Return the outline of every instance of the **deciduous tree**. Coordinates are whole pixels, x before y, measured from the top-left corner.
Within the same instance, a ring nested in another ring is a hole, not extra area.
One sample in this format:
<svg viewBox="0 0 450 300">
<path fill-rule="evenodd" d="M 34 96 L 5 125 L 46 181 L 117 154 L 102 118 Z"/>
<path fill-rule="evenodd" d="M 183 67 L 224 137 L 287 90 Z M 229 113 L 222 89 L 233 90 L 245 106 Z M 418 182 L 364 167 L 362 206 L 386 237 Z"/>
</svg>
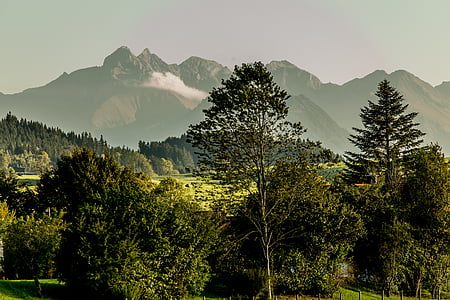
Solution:
<svg viewBox="0 0 450 300">
<path fill-rule="evenodd" d="M 450 255 L 450 233 L 448 229 L 450 225 L 449 178 L 449 169 L 439 145 L 432 145 L 414 152 L 409 161 L 407 178 L 403 188 L 403 204 L 407 212 L 408 221 L 411 225 L 411 234 L 414 241 L 414 248 L 407 265 L 408 273 L 407 277 L 410 288 L 414 290 L 415 296 L 417 297 L 421 286 L 425 280 L 429 280 L 428 284 L 435 295 L 437 291 L 445 282 L 445 272 L 442 272 L 442 264 Z"/>
<path fill-rule="evenodd" d="M 57 168 L 44 176 L 40 189 L 44 201 L 55 207 L 65 211 L 64 218 L 68 225 L 63 234 L 58 264 L 63 279 L 68 285 L 78 291 L 82 291 L 96 299 L 181 299 L 189 293 L 197 293 L 202 290 L 209 276 L 209 269 L 206 258 L 215 240 L 217 222 L 212 221 L 212 214 L 202 214 L 196 206 L 190 202 L 189 194 L 183 185 L 172 179 L 163 180 L 157 185 L 151 182 L 149 177 L 141 173 L 137 174 L 122 168 L 108 155 L 98 155 L 86 149 L 81 149 L 68 156 L 64 156 L 59 162 Z"/>
<path fill-rule="evenodd" d="M 54 258 L 58 250 L 63 226 L 62 221 L 58 216 L 54 217 L 49 217 L 45 215 L 38 217 L 34 214 L 29 216 L 18 218 L 8 226 L 4 241 L 5 269 L 6 273 L 12 278 L 19 275 L 19 278 L 29 278 L 34 280 L 39 297 L 43 297 L 39 278 L 43 277 L 52 268 L 54 268 Z"/>
<path fill-rule="evenodd" d="M 275 243 L 273 224 L 271 218 L 273 211 L 272 199 L 268 196 L 269 177 L 278 161 L 295 161 L 301 134 L 305 130 L 298 124 L 292 124 L 285 121 L 288 111 L 286 100 L 290 97 L 274 81 L 269 71 L 259 62 L 235 67 L 234 71 L 230 78 L 222 82 L 222 86 L 212 90 L 208 99 L 211 106 L 205 110 L 205 120 L 195 125 L 191 125 L 188 131 L 188 140 L 199 149 L 199 169 L 197 173 L 215 178 L 241 192 L 247 193 L 256 209 L 251 218 L 257 231 L 264 259 L 268 297 L 272 298 L 272 254 Z"/>
</svg>

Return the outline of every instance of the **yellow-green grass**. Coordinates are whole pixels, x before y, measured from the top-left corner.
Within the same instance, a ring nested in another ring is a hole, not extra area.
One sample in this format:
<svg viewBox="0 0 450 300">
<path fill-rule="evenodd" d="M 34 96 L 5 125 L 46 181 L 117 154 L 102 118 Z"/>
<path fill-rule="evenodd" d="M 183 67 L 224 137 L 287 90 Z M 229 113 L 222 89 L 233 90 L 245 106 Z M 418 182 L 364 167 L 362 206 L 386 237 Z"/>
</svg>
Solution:
<svg viewBox="0 0 450 300">
<path fill-rule="evenodd" d="M 186 173 L 188 174 L 178 174 L 162 176 L 156 176 L 152 177 L 153 180 L 158 182 L 166 178 L 170 177 L 174 178 L 183 183 L 188 184 L 196 183 L 201 181 L 191 173 Z"/>
<path fill-rule="evenodd" d="M 183 184 L 189 189 L 191 195 L 196 202 L 202 209 L 207 210 L 211 209 L 213 199 L 217 199 L 218 196 L 223 194 L 225 188 L 216 180 L 209 181 L 207 182 L 198 177 L 194 176 L 191 172 L 187 174 L 181 174 L 162 176 L 155 176 L 151 178 L 156 182 L 159 182 L 164 179 L 170 177 L 174 178 L 179 181 Z"/>
<path fill-rule="evenodd" d="M 19 181 L 23 181 L 28 183 L 29 185 L 33 186 L 37 186 L 37 185 L 40 180 L 40 175 L 18 175 L 17 178 Z"/>
</svg>

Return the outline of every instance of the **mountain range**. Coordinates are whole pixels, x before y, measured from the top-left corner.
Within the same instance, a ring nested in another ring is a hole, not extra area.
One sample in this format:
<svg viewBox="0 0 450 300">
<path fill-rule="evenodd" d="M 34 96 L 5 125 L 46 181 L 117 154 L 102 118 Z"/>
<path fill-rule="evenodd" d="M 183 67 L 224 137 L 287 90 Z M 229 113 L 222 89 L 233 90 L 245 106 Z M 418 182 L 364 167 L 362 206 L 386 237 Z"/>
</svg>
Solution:
<svg viewBox="0 0 450 300">
<path fill-rule="evenodd" d="M 65 73 L 44 86 L 27 89 L 20 93 L 10 95 L 0 94 L 0 108 L 5 114 L 9 112 L 17 116 L 41 122 L 66 131 L 89 132 L 106 140 L 112 145 L 136 148 L 139 140 L 146 141 L 163 140 L 170 136 L 181 136 L 190 124 L 199 122 L 203 117 L 202 110 L 208 106 L 206 99 L 209 91 L 230 76 L 232 70 L 216 62 L 192 56 L 180 64 L 168 64 L 147 49 L 137 56 L 126 47 L 120 47 L 104 59 L 103 65 L 75 71 L 69 74 Z M 321 82 L 316 76 L 286 61 L 273 61 L 266 65 L 277 83 L 291 95 L 288 104 L 290 108 L 288 118 L 292 121 L 300 121 L 307 130 L 305 136 L 313 140 L 319 140 L 327 147 L 338 153 L 348 150 L 354 151 L 347 138 L 353 127 L 362 128 L 359 116 L 360 110 L 369 100 L 376 101 L 374 94 L 380 81 L 387 79 L 404 97 L 410 111 L 420 113 L 416 119 L 420 124 L 420 129 L 427 133 L 426 142 L 439 142 L 446 154 L 450 153 L 450 81 L 434 87 L 409 72 L 401 70 L 388 74 L 380 69 L 362 78 L 357 78 L 342 85 Z"/>
</svg>

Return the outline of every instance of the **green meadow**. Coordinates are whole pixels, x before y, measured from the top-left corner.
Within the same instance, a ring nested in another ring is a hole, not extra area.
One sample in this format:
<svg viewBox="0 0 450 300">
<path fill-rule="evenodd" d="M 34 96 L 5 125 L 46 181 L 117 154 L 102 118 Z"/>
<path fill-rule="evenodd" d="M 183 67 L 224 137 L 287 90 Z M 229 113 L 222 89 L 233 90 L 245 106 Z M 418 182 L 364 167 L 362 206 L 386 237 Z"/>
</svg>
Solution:
<svg viewBox="0 0 450 300">
<path fill-rule="evenodd" d="M 64 300 L 70 298 L 70 295 L 64 285 L 60 283 L 55 279 L 40 280 L 41 282 L 43 293 L 43 298 L 38 298 L 37 295 L 34 283 L 32 280 L 0 280 L 0 300 L 17 300 L 21 299 L 32 300 Z M 381 294 L 372 291 L 361 289 L 361 298 L 359 298 L 359 293 L 358 289 L 350 288 L 341 288 L 338 292 L 334 293 L 332 298 L 319 298 L 323 300 L 382 300 Z M 188 298 L 187 300 L 229 300 L 229 297 L 223 298 L 214 295 L 207 294 Z M 287 296 L 277 296 L 276 300 L 295 300 L 297 296 L 293 295 Z M 298 300 L 318 300 L 318 297 L 306 296 L 298 296 Z M 390 297 L 384 297 L 385 300 L 400 300 L 400 295 L 394 295 Z M 429 293 L 423 292 L 421 299 L 431 299 Z M 450 295 L 448 294 L 442 294 L 440 299 L 449 299 Z M 403 300 L 413 300 L 418 298 L 408 297 L 403 297 Z M 244 300 L 244 298 L 234 297 L 230 299 L 236 300 L 240 299 Z"/>
</svg>

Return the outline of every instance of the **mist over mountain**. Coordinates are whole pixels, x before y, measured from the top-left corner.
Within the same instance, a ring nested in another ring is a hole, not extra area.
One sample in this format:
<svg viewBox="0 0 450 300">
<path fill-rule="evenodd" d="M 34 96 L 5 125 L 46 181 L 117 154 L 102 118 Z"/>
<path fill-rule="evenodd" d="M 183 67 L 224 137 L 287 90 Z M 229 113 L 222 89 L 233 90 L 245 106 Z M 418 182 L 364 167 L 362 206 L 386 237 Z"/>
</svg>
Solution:
<svg viewBox="0 0 450 300">
<path fill-rule="evenodd" d="M 191 57 L 179 64 L 168 64 L 147 49 L 136 56 L 126 47 L 121 47 L 105 58 L 102 66 L 96 66 L 75 71 L 69 74 L 65 73 L 46 85 L 11 95 L 0 94 L 0 107 L 4 113 L 10 112 L 16 116 L 39 121 L 66 131 L 91 132 L 97 136 L 101 135 L 113 145 L 124 145 L 136 149 L 139 140 L 148 141 L 163 140 L 169 136 L 181 136 L 190 124 L 200 121 L 203 117 L 202 110 L 209 105 L 205 100 L 210 90 L 220 85 L 222 79 L 228 78 L 232 71 L 219 63 L 198 57 Z M 450 118 L 450 82 L 434 87 L 406 71 L 397 71 L 390 74 L 380 70 L 340 85 L 322 82 L 314 75 L 286 61 L 272 61 L 267 66 L 277 83 L 291 95 L 288 104 L 290 108 L 289 119 L 295 122 L 300 121 L 307 130 L 305 137 L 321 141 L 327 147 L 339 153 L 352 149 L 347 139 L 352 127 L 361 127 L 359 115 L 361 107 L 366 106 L 368 100 L 376 100 L 374 93 L 380 80 L 387 79 L 403 94 L 411 111 L 420 112 L 417 121 L 421 123 L 421 129 L 427 133 L 427 141 L 437 141 L 443 148 L 445 152 L 450 153 Z"/>
</svg>

